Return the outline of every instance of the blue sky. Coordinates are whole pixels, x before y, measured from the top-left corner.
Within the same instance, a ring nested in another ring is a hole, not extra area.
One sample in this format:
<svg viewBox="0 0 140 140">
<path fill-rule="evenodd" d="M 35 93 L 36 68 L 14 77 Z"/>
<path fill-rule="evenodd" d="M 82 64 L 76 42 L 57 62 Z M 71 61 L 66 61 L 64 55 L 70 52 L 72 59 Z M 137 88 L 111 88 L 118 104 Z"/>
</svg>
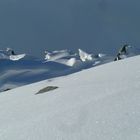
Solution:
<svg viewBox="0 0 140 140">
<path fill-rule="evenodd" d="M 140 33 L 140 17 L 139 19 L 140 7 L 139 9 L 140 1 L 138 0 L 75 0 L 0 0 L 0 48 L 3 49 L 7 47 L 12 47 L 18 52 L 24 52 L 39 56 L 43 55 L 44 49 L 51 50 L 68 49 L 72 50 L 76 50 L 79 48 L 95 53 L 102 52 L 111 54 L 115 54 L 118 48 L 125 43 L 129 43 L 132 45 L 139 47 L 140 43 L 139 39 Z"/>
</svg>

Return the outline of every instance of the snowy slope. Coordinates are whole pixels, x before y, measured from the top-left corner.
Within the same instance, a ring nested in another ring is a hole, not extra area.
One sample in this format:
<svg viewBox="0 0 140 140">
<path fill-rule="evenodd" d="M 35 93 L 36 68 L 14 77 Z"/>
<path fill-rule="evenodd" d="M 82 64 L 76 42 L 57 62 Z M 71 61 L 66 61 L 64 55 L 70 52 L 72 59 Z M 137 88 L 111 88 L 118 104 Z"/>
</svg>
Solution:
<svg viewBox="0 0 140 140">
<path fill-rule="evenodd" d="M 71 51 L 65 50 L 61 50 L 59 51 L 55 51 L 47 53 L 45 57 L 47 59 L 45 60 L 41 60 L 35 57 L 25 54 L 20 54 L 12 55 L 7 51 L 0 51 L 0 91 L 3 91 L 11 89 L 20 86 L 24 85 L 43 80 L 68 74 L 79 71 L 83 69 L 89 68 L 94 66 L 112 61 L 112 59 L 113 58 L 104 56 L 91 60 L 93 61 L 87 60 L 83 62 L 80 58 L 82 58 L 77 54 L 69 52 Z M 86 57 L 87 53 L 83 56 Z"/>
<path fill-rule="evenodd" d="M 106 64 L 86 70 L 70 75 L 48 80 L 14 89 L 0 94 L 0 139 L 3 140 L 139 140 L 140 138 L 140 64 L 139 66 L 140 56 L 137 56 L 123 60 Z M 47 86 L 58 86 L 59 88 L 53 91 L 35 95 L 38 91 Z"/>
<path fill-rule="evenodd" d="M 32 60 L 22 60 L 18 61 L 4 60 L 0 60 L 0 64 L 1 68 L 0 73 L 0 91 L 17 87 L 23 85 L 46 79 L 63 75 L 67 74 L 73 71 L 70 67 L 64 65 L 59 63 L 53 62 L 43 63 L 42 61 L 34 60 L 30 59 Z"/>
</svg>

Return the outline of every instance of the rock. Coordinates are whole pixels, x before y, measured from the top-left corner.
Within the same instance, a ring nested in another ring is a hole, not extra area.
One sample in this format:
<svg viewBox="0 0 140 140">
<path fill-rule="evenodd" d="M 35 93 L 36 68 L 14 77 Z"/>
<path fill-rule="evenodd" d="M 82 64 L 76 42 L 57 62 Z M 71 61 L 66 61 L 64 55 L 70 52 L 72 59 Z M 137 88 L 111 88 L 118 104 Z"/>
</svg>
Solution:
<svg viewBox="0 0 140 140">
<path fill-rule="evenodd" d="M 38 91 L 36 94 L 40 94 L 51 91 L 52 90 L 54 90 L 58 88 L 57 86 L 48 86 Z"/>
</svg>

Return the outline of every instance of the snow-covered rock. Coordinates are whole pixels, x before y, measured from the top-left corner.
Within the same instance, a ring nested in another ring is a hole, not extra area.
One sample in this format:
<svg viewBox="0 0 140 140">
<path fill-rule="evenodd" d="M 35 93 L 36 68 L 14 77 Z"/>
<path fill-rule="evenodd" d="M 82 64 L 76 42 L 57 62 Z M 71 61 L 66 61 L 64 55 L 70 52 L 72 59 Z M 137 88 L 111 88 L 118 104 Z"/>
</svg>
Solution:
<svg viewBox="0 0 140 140">
<path fill-rule="evenodd" d="M 67 50 L 58 50 L 60 51 L 55 51 L 51 52 L 45 51 L 45 59 L 46 61 L 44 62 L 52 61 L 63 64 L 69 66 L 74 67 L 72 66 L 76 67 L 77 65 L 78 63 L 79 65 L 79 60 L 76 53 L 72 53 L 71 51 Z"/>
<path fill-rule="evenodd" d="M 27 55 L 25 54 L 21 54 L 17 55 L 11 55 L 9 56 L 10 60 L 16 61 L 22 59 Z"/>
<path fill-rule="evenodd" d="M 33 59 L 31 60 L 36 59 L 38 58 L 35 57 L 24 53 L 22 54 L 13 54 L 9 52 L 9 48 L 8 50 L 0 50 L 0 60 L 3 59 L 5 59 L 13 61 L 17 61 L 22 59 L 26 60 L 24 59 L 28 60 Z"/>
<path fill-rule="evenodd" d="M 74 67 L 72 66 L 74 66 L 78 63 L 77 62 L 76 58 L 71 58 L 67 59 L 58 59 L 54 61 L 68 66 Z"/>
</svg>

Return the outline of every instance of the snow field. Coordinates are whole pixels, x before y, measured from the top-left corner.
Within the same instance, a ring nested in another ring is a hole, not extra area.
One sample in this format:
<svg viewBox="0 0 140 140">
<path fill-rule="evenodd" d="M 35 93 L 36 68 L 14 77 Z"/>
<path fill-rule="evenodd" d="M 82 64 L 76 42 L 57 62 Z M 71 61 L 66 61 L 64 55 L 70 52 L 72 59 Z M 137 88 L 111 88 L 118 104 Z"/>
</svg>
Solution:
<svg viewBox="0 0 140 140">
<path fill-rule="evenodd" d="M 66 76 L 61 77 L 43 81 L 18 88 L 6 92 L 0 93 L 0 139 L 7 140 L 13 140 L 18 139 L 23 140 L 27 139 L 28 140 L 71 140 L 89 140 L 93 139 L 100 140 L 140 140 L 140 94 L 139 95 L 140 87 L 140 67 L 139 63 L 140 59 L 140 55 L 136 57 L 130 58 L 116 62 L 109 63 L 104 65 L 81 71 L 77 73 Z M 41 94 L 35 95 L 35 93 L 46 86 L 58 86 L 59 88 L 53 91 L 48 92 Z"/>
</svg>

